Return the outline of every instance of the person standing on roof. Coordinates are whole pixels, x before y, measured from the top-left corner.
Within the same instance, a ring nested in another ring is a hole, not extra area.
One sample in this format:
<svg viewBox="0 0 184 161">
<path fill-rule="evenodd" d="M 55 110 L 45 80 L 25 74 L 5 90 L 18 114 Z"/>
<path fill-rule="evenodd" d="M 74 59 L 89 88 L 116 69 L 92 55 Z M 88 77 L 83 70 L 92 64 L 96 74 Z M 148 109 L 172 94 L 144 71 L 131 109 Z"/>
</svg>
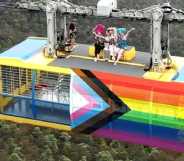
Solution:
<svg viewBox="0 0 184 161">
<path fill-rule="evenodd" d="M 118 28 L 117 31 L 117 44 L 116 55 L 116 59 L 114 63 L 115 66 L 119 60 L 120 60 L 122 55 L 128 48 L 128 40 L 127 40 L 130 33 L 135 30 L 135 28 L 131 28 L 125 35 L 126 29 L 124 28 Z"/>
<path fill-rule="evenodd" d="M 65 50 L 68 51 L 72 51 L 74 47 L 76 39 L 75 41 L 76 37 L 77 30 L 76 27 L 74 23 L 70 23 L 69 27 L 68 38 L 68 39 L 65 45 Z"/>
<path fill-rule="evenodd" d="M 74 23 L 70 23 L 69 28 L 69 39 L 73 40 L 75 42 L 76 35 L 77 31 L 76 27 Z"/>
<path fill-rule="evenodd" d="M 105 42 L 104 40 L 105 36 L 104 38 L 105 30 L 105 26 L 102 24 L 97 24 L 93 30 L 92 29 L 94 36 L 95 34 L 95 46 L 94 44 L 95 48 L 95 57 L 94 61 L 97 62 L 98 59 L 99 61 L 100 57 L 100 53 L 104 48 L 104 42 Z"/>
</svg>

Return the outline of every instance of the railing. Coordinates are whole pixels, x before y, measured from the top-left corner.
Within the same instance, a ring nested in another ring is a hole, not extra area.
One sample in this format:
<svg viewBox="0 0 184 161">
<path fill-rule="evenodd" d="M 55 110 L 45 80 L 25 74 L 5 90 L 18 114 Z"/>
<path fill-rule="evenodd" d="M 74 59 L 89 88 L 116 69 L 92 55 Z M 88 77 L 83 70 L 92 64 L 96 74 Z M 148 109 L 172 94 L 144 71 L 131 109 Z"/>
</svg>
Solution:
<svg viewBox="0 0 184 161">
<path fill-rule="evenodd" d="M 40 100 L 58 103 L 65 104 L 69 104 L 70 79 L 70 75 L 65 75 L 65 74 L 49 72 L 43 71 L 33 70 L 8 66 L 1 66 L 0 69 L 0 94 L 9 96 L 20 97 L 24 97 L 32 99 Z"/>
</svg>

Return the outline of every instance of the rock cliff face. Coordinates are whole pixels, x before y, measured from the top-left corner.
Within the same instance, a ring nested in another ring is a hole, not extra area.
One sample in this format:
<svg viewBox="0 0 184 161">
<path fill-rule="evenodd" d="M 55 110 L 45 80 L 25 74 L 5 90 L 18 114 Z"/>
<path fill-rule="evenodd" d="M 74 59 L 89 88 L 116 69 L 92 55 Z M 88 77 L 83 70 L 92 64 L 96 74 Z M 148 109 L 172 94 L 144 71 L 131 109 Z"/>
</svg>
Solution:
<svg viewBox="0 0 184 161">
<path fill-rule="evenodd" d="M 46 18 L 45 13 L 41 12 L 34 12 L 26 11 L 15 9 L 0 7 L 0 51 L 4 50 L 9 47 L 23 40 L 28 36 L 46 36 Z M 68 17 L 68 22 L 74 21 L 77 25 L 78 31 L 78 41 L 85 43 L 92 43 L 93 39 L 91 34 L 91 30 L 96 23 L 103 23 L 107 26 L 111 25 L 114 26 L 123 26 L 128 28 L 135 27 L 136 31 L 131 34 L 129 40 L 130 45 L 134 45 L 138 50 L 145 51 L 149 51 L 149 24 L 145 22 L 130 21 L 126 20 L 100 19 L 77 17 Z M 184 55 L 184 24 L 172 24 L 171 27 L 171 47 L 173 55 Z M 149 0 L 138 0 L 140 1 L 132 0 L 119 0 L 118 2 L 119 8 L 134 8 L 139 9 L 147 7 L 151 5 L 166 2 L 163 0 L 155 0 L 157 1 Z M 84 5 L 96 5 L 97 0 L 70 0 L 74 3 Z M 172 5 L 178 8 L 184 8 L 184 0 L 172 0 Z M 25 0 L 0 0 L 0 5 L 2 4 L 20 2 L 27 1 Z M 45 0 L 39 0 L 44 4 Z M 37 1 L 33 0 L 31 1 Z"/>
</svg>

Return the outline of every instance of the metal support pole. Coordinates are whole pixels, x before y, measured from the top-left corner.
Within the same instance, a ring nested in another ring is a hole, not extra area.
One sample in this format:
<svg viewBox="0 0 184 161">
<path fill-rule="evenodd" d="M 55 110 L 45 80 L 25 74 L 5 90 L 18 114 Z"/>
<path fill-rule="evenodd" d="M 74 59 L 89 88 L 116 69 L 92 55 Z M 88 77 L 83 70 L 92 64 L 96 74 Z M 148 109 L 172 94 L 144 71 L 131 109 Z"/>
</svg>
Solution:
<svg viewBox="0 0 184 161">
<path fill-rule="evenodd" d="M 153 70 L 159 70 L 159 68 L 161 64 L 161 52 L 162 54 L 161 45 L 161 27 L 163 18 L 163 14 L 161 10 L 159 9 L 155 10 L 152 14 L 153 18 L 153 49 L 152 56 L 153 66 Z"/>
<path fill-rule="evenodd" d="M 153 22 L 151 18 L 150 23 L 150 53 L 154 52 L 153 51 Z"/>
<path fill-rule="evenodd" d="M 168 36 L 167 43 L 167 52 L 170 56 L 170 23 L 168 21 L 167 30 L 167 38 Z"/>
<path fill-rule="evenodd" d="M 68 38 L 67 24 L 67 19 L 65 15 L 64 18 L 64 42 L 66 42 Z"/>
<path fill-rule="evenodd" d="M 169 67 L 172 63 L 172 60 L 170 52 L 170 24 L 168 21 L 167 30 L 167 35 L 168 39 L 167 42 L 167 54 L 168 56 L 167 60 L 167 64 Z"/>
<path fill-rule="evenodd" d="M 49 56 L 51 57 L 55 56 L 53 55 L 56 54 L 56 42 L 57 44 L 56 35 L 56 11 L 57 7 L 55 3 L 51 3 L 51 1 L 47 6 L 46 10 L 47 12 L 47 34 L 48 38 L 47 51 Z"/>
<path fill-rule="evenodd" d="M 37 110 L 36 112 L 35 101 L 35 92 L 36 78 L 36 71 L 34 70 L 32 70 L 32 109 L 33 117 L 36 118 Z"/>
</svg>

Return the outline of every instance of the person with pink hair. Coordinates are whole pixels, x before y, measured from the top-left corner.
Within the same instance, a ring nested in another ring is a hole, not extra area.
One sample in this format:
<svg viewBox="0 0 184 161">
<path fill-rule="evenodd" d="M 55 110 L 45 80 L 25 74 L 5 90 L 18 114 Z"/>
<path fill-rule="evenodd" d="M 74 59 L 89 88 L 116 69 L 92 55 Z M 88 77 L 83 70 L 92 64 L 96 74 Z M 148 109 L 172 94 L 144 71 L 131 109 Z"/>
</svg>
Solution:
<svg viewBox="0 0 184 161">
<path fill-rule="evenodd" d="M 93 29 L 93 33 L 95 36 L 95 46 L 94 44 L 95 48 L 95 57 L 94 61 L 97 62 L 97 60 L 101 59 L 100 58 L 100 53 L 104 48 L 104 41 L 105 43 L 104 39 L 105 31 L 105 26 L 102 24 L 97 24 Z"/>
</svg>

